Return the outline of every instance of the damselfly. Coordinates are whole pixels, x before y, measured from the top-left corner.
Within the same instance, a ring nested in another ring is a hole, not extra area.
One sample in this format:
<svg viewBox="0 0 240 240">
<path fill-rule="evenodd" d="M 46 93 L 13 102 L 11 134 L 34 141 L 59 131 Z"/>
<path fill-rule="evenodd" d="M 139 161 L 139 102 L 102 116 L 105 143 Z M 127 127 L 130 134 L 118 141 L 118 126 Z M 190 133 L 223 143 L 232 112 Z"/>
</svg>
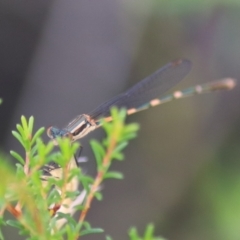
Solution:
<svg viewBox="0 0 240 240">
<path fill-rule="evenodd" d="M 191 68 L 191 61 L 182 59 L 180 60 L 174 61 L 167 64 L 123 93 L 107 101 L 88 114 L 83 114 L 78 116 L 68 124 L 65 128 L 61 129 L 54 127 L 48 128 L 47 133 L 50 138 L 54 139 L 58 137 L 69 137 L 73 142 L 81 138 L 102 125 L 100 119 L 104 118 L 108 121 L 111 121 L 110 111 L 111 107 L 115 106 L 119 108 L 123 107 L 127 109 L 127 114 L 129 115 L 161 104 L 171 100 L 191 96 L 195 94 L 199 94 L 206 93 L 218 90 L 229 90 L 235 87 L 236 83 L 234 79 L 229 78 L 189 88 L 182 91 L 177 91 L 171 94 L 161 98 L 157 98 L 183 79 L 189 72 Z"/>
</svg>

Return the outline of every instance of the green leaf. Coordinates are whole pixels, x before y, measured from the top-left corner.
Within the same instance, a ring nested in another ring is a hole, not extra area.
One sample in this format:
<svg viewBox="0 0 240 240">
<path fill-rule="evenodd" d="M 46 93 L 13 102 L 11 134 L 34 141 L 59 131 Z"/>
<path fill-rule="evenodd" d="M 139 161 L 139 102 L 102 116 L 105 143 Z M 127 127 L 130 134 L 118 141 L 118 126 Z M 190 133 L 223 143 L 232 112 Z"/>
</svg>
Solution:
<svg viewBox="0 0 240 240">
<path fill-rule="evenodd" d="M 71 199 L 75 199 L 78 195 L 79 197 L 80 192 L 78 191 L 67 191 L 66 193 L 66 197 Z"/>
<path fill-rule="evenodd" d="M 127 141 L 125 140 L 130 140 L 134 138 L 136 138 L 137 134 L 138 133 L 132 132 L 128 133 L 127 133 L 123 135 L 122 136 L 121 141 L 123 140 Z"/>
<path fill-rule="evenodd" d="M 103 198 L 103 196 L 101 192 L 98 191 L 94 193 L 94 195 L 98 201 L 101 201 Z"/>
<path fill-rule="evenodd" d="M 134 227 L 133 227 L 129 230 L 128 234 L 131 240 L 140 240 L 140 238 L 138 234 L 137 229 Z"/>
<path fill-rule="evenodd" d="M 4 219 L 2 215 L 0 218 L 0 225 L 4 225 L 5 227 L 6 223 Z"/>
<path fill-rule="evenodd" d="M 113 118 L 113 120 L 120 121 L 120 122 L 124 122 L 124 121 L 126 117 L 127 113 L 125 108 L 121 108 L 120 110 L 115 107 L 114 107 L 112 108 L 111 109 L 111 115 Z"/>
<path fill-rule="evenodd" d="M 124 121 L 127 116 L 127 109 L 123 107 L 124 108 L 120 108 L 120 111 L 118 113 L 121 119 L 121 121 Z"/>
<path fill-rule="evenodd" d="M 23 227 L 20 223 L 19 221 L 15 220 L 8 220 L 6 221 L 7 225 L 20 229 L 24 228 Z"/>
<path fill-rule="evenodd" d="M 14 131 L 12 131 L 12 135 L 19 141 L 24 148 L 25 148 L 25 144 L 21 136 L 18 132 Z"/>
<path fill-rule="evenodd" d="M 17 159 L 20 163 L 24 165 L 25 163 L 24 159 L 16 152 L 11 150 L 10 153 L 13 157 Z"/>
<path fill-rule="evenodd" d="M 129 140 L 135 138 L 137 136 L 137 132 L 139 128 L 139 125 L 135 123 L 131 123 L 133 124 L 127 124 L 129 125 L 125 126 L 121 137 L 121 140 Z"/>
<path fill-rule="evenodd" d="M 148 226 L 146 228 L 144 235 L 144 240 L 153 239 L 154 229 L 154 225 L 152 224 L 148 224 Z"/>
<path fill-rule="evenodd" d="M 119 179 L 119 180 L 124 178 L 123 174 L 119 172 L 111 171 L 112 172 L 108 172 L 104 175 L 104 179 L 108 179 L 111 178 L 115 179 Z"/>
<path fill-rule="evenodd" d="M 22 229 L 19 231 L 19 235 L 23 235 L 21 236 L 25 235 L 29 235 L 29 231 L 26 229 Z M 35 240 L 33 237 L 31 240 Z M 29 238 L 29 240 L 30 240 L 30 239 Z"/>
<path fill-rule="evenodd" d="M 129 124 L 124 127 L 124 131 L 122 132 L 126 133 L 130 132 L 134 132 L 138 131 L 140 127 L 138 123 L 131 123 Z"/>
<path fill-rule="evenodd" d="M 108 236 L 106 236 L 106 240 L 113 240 L 112 237 Z"/>
<path fill-rule="evenodd" d="M 57 190 L 58 189 L 54 188 L 50 191 L 48 198 L 48 203 L 49 205 L 54 204 L 57 202 L 59 202 L 61 200 L 61 196 Z"/>
<path fill-rule="evenodd" d="M 49 141 L 47 145 L 45 145 L 45 151 L 47 154 L 51 152 L 54 147 L 54 143 L 51 141 L 50 143 Z M 40 128 L 43 129 L 44 131 L 44 128 Z"/>
<path fill-rule="evenodd" d="M 102 165 L 102 161 L 105 154 L 105 151 L 101 144 L 97 141 L 95 140 L 91 140 L 90 143 L 92 149 L 97 163 L 97 166 L 98 170 L 100 169 Z"/>
<path fill-rule="evenodd" d="M 5 227 L 6 223 L 3 219 L 3 217 L 0 217 L 0 225 L 4 225 Z M 2 232 L 0 227 L 0 240 L 4 240 L 4 237 Z"/>
<path fill-rule="evenodd" d="M 32 134 L 34 122 L 34 118 L 32 115 L 29 119 L 28 124 L 28 130 L 29 134 L 33 135 Z"/>
<path fill-rule="evenodd" d="M 114 159 L 121 161 L 124 160 L 124 154 L 119 152 L 113 152 L 111 156 L 113 160 Z"/>
<path fill-rule="evenodd" d="M 68 182 L 72 180 L 73 178 L 77 177 L 79 180 L 79 176 L 81 176 L 81 169 L 79 168 L 75 168 L 71 169 L 68 179 Z"/>
<path fill-rule="evenodd" d="M 113 128 L 111 123 L 109 122 L 104 121 L 100 121 L 104 130 L 108 136 L 109 135 L 110 135 L 112 131 Z"/>
<path fill-rule="evenodd" d="M 104 232 L 104 230 L 100 228 L 90 228 L 92 229 L 88 229 L 81 231 L 80 235 L 82 236 L 91 234 L 102 233 Z"/>
<path fill-rule="evenodd" d="M 27 137 L 28 133 L 28 126 L 27 122 L 26 117 L 22 115 L 21 118 L 21 120 L 22 126 Z"/>
<path fill-rule="evenodd" d="M 16 176 L 20 178 L 18 179 L 24 179 L 25 176 L 24 169 L 23 165 L 22 165 L 18 163 L 16 163 Z"/>
<path fill-rule="evenodd" d="M 31 156 L 34 156 L 36 153 L 38 149 L 38 146 L 36 145 L 34 145 L 31 150 Z M 38 155 L 37 157 L 39 157 Z"/>
<path fill-rule="evenodd" d="M 127 141 L 124 141 L 120 142 L 117 146 L 114 151 L 119 151 L 119 152 L 123 150 L 128 144 L 128 142 Z"/>
<path fill-rule="evenodd" d="M 57 237 L 53 239 L 55 240 L 56 239 L 63 239 L 62 236 L 68 235 L 65 237 L 67 238 L 63 238 L 66 239 L 72 240 L 77 239 L 78 233 L 75 227 L 74 227 L 70 224 L 66 224 L 59 232 L 58 230 L 58 235 L 60 236 L 55 236 Z M 61 235 L 61 238 L 60 237 Z"/>
<path fill-rule="evenodd" d="M 78 205 L 74 206 L 74 209 L 77 210 L 81 211 L 85 208 L 84 207 L 83 205 Z M 81 204 L 82 204 L 82 203 L 81 202 Z"/>
<path fill-rule="evenodd" d="M 111 115 L 113 118 L 113 120 L 117 120 L 119 116 L 118 117 L 119 113 L 119 109 L 118 111 L 117 107 L 112 107 L 110 110 Z"/>
<path fill-rule="evenodd" d="M 80 178 L 79 179 L 81 183 L 82 184 L 84 189 L 88 192 L 89 192 L 90 188 L 90 183 L 91 185 L 94 181 L 95 180 L 91 177 L 86 175 L 82 175 L 78 177 Z"/>
<path fill-rule="evenodd" d="M 16 127 L 22 138 L 25 138 L 25 135 L 24 130 L 20 124 L 17 124 Z"/>
<path fill-rule="evenodd" d="M 43 126 L 42 128 L 38 129 L 36 133 L 34 135 L 32 139 L 31 144 L 35 143 L 36 139 L 38 138 L 44 133 L 45 129 Z"/>
<path fill-rule="evenodd" d="M 89 222 L 85 221 L 84 221 L 82 225 L 86 228 L 84 229 L 91 229 L 91 224 Z"/>
<path fill-rule="evenodd" d="M 130 240 L 164 240 L 164 238 L 160 237 L 154 237 L 154 226 L 153 224 L 149 224 L 146 228 L 144 235 L 144 238 L 141 238 L 138 234 L 137 229 L 134 227 L 129 230 L 128 234 L 130 238 Z"/>
<path fill-rule="evenodd" d="M 58 212 L 57 215 L 57 219 L 66 219 L 68 224 L 70 223 L 73 227 L 76 227 L 77 222 L 75 220 L 70 214 L 62 213 L 63 212 Z"/>
<path fill-rule="evenodd" d="M 0 240 L 4 240 L 4 237 L 0 228 Z"/>
</svg>

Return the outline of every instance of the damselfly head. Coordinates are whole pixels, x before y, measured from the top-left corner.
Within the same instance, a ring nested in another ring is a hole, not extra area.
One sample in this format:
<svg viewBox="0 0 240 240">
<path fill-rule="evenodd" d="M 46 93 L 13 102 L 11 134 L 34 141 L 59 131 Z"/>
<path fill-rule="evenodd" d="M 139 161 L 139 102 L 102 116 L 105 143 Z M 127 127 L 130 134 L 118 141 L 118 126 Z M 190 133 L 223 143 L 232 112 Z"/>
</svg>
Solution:
<svg viewBox="0 0 240 240">
<path fill-rule="evenodd" d="M 47 129 L 47 133 L 48 137 L 54 140 L 55 139 L 58 137 L 63 138 L 61 137 L 66 137 L 70 139 L 72 142 L 72 134 L 68 131 L 65 129 L 60 129 L 56 127 L 52 127 L 54 126 L 50 127 Z"/>
</svg>

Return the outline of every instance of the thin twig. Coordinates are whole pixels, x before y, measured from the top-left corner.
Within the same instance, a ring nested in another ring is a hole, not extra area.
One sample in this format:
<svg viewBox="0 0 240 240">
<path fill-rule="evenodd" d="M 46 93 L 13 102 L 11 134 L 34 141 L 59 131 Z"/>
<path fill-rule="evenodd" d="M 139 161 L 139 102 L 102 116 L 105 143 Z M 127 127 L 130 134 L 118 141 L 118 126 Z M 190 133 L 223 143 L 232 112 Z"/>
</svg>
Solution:
<svg viewBox="0 0 240 240">
<path fill-rule="evenodd" d="M 29 174 L 29 170 L 30 158 L 30 152 L 27 151 L 26 154 L 24 167 L 24 171 L 27 176 Z"/>
<path fill-rule="evenodd" d="M 25 175 L 27 176 L 29 175 L 29 171 L 30 157 L 30 152 L 27 151 L 26 154 L 25 158 L 24 171 Z M 18 201 L 15 207 L 15 210 L 21 213 L 22 205 L 20 202 L 21 201 Z"/>
<path fill-rule="evenodd" d="M 9 203 L 6 207 L 7 210 L 17 219 L 21 216 L 21 212 L 20 212 L 14 207 L 10 204 Z"/>
<path fill-rule="evenodd" d="M 94 197 L 95 192 L 97 192 L 102 181 L 105 173 L 111 161 L 111 157 L 112 153 L 114 150 L 117 143 L 116 139 L 114 138 L 113 138 L 110 143 L 110 145 L 105 156 L 104 155 L 103 164 L 103 170 L 100 170 L 98 173 L 87 197 L 86 200 L 83 210 L 82 210 L 78 221 L 81 225 L 83 223 L 90 208 L 92 201 Z M 76 239 L 78 239 L 79 236 L 78 235 Z"/>
</svg>

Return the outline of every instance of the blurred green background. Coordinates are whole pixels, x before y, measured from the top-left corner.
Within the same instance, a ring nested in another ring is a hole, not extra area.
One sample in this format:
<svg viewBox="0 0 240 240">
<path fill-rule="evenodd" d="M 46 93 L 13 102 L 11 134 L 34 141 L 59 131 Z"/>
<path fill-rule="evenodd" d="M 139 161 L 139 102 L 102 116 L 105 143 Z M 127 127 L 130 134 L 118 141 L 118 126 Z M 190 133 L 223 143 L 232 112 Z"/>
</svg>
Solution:
<svg viewBox="0 0 240 240">
<path fill-rule="evenodd" d="M 123 91 L 171 60 L 178 58 L 186 58 L 191 60 L 193 64 L 192 71 L 182 83 L 175 87 L 178 89 L 226 77 L 240 78 L 240 0 L 210 0 L 206 1 L 188 0 L 102 0 L 17 1 L 8 0 L 0 2 L 0 85 L 0 95 L 5 100 L 1 108 L 0 140 L 3 151 L 20 148 L 10 133 L 22 114 L 35 116 L 37 127 L 55 125 L 62 127 L 78 114 L 87 113 L 104 101 Z M 104 228 L 107 233 L 117 240 L 127 239 L 127 230 L 132 226 L 137 226 L 141 230 L 150 222 L 155 223 L 157 234 L 172 240 L 235 240 L 240 239 L 240 89 L 238 85 L 233 91 L 213 93 L 172 102 L 129 117 L 128 122 L 139 122 L 141 126 L 138 139 L 134 140 L 126 150 L 126 162 L 114 164 L 114 169 L 122 171 L 125 176 L 124 181 L 110 181 L 105 183 L 103 187 L 104 198 L 102 202 L 94 202 L 88 218 L 92 225 Z M 84 147 L 83 154 L 90 160 L 83 167 L 87 173 L 94 174 L 95 168 L 92 154 L 88 144 L 90 138 L 101 138 L 104 134 L 100 129 L 81 141 Z M 6 228 L 7 239 L 22 239 L 14 232 Z M 104 234 L 85 238 L 88 239 L 105 239 Z"/>
</svg>

